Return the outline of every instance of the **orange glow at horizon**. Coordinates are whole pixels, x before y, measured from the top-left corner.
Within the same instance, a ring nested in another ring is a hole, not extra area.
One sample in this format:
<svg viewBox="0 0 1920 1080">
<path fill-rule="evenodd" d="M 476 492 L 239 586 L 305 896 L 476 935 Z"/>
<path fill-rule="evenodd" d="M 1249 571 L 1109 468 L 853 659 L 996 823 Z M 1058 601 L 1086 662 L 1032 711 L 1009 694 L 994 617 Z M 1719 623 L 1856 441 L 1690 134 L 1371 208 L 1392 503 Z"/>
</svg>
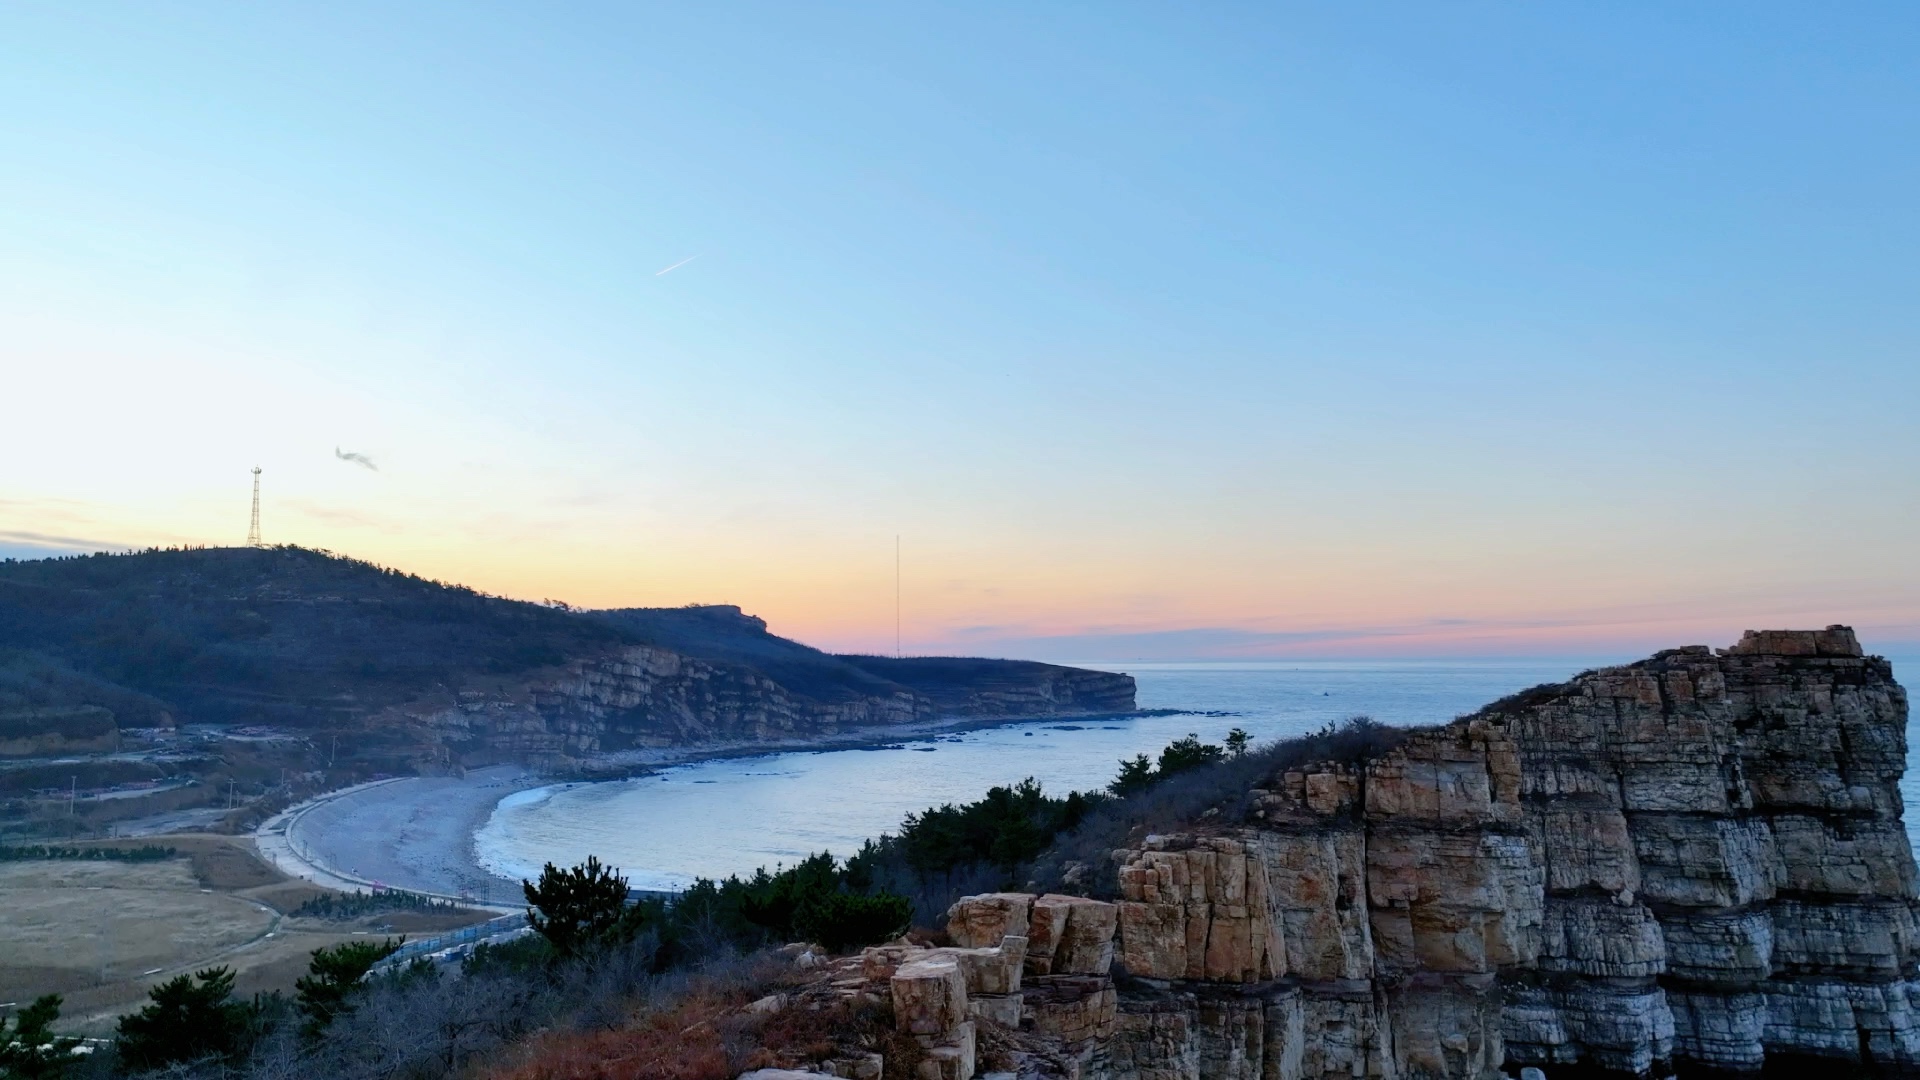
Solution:
<svg viewBox="0 0 1920 1080">
<path fill-rule="evenodd" d="M 1743 629 L 1849 623 L 1870 647 L 1919 640 L 1920 589 L 1863 588 L 1841 581 L 1770 588 L 1759 570 L 1706 582 L 1685 566 L 1637 566 L 1609 577 L 1565 575 L 1555 559 L 1510 552 L 1501 561 L 1411 558 L 1385 551 L 1234 553 L 1233 560 L 1199 564 L 1176 550 L 1136 544 L 1074 558 L 1009 544 L 918 543 L 908 534 L 903 545 L 904 642 L 907 653 L 977 653 L 1088 661 L 1504 655 L 1632 656 L 1683 644 L 1729 645 Z M 732 604 L 766 620 L 773 632 L 833 651 L 891 652 L 893 636 L 892 536 L 875 536 L 860 550 L 837 549 L 826 537 L 639 537 L 629 544 L 609 544 L 597 534 L 514 529 L 490 543 L 444 530 L 377 530 L 290 508 L 283 503 L 266 530 L 271 542 L 296 542 L 503 596 L 595 607 Z M 40 505 L 45 532 L 125 536 L 125 547 L 234 541 L 179 529 L 146 535 L 108 514 L 73 502 Z"/>
</svg>

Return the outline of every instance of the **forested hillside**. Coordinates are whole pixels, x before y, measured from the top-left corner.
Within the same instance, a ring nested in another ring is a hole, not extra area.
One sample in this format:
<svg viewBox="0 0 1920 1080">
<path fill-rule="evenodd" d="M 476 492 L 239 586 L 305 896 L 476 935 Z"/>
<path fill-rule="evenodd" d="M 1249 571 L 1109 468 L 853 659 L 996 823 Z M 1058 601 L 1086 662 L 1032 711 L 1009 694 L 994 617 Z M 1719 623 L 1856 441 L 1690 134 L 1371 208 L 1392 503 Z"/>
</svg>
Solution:
<svg viewBox="0 0 1920 1080">
<path fill-rule="evenodd" d="M 493 760 L 516 755 L 580 755 L 620 747 L 731 738 L 763 739 L 944 715 L 1042 715 L 1132 708 L 1132 681 L 1123 676 L 1012 661 L 840 657 L 770 634 L 764 622 L 730 606 L 586 611 L 506 599 L 320 551 L 284 547 L 169 550 L 0 563 L 0 712 L 96 706 L 113 711 L 121 727 L 176 723 L 269 724 L 300 730 L 358 731 L 379 742 L 401 736 L 445 759 Z"/>
</svg>

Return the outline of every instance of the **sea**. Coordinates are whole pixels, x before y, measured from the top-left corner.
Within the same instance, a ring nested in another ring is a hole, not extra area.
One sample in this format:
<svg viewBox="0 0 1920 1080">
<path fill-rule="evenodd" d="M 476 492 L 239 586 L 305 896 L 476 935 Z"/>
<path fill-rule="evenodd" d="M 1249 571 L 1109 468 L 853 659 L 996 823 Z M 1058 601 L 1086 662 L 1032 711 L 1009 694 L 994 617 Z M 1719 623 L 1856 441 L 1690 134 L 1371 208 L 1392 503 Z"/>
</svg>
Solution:
<svg viewBox="0 0 1920 1080">
<path fill-rule="evenodd" d="M 1108 719 L 1042 720 L 948 734 L 865 749 L 785 753 L 693 763 L 630 780 L 560 784 L 522 791 L 504 797 L 475 837 L 475 853 L 483 867 L 510 879 L 538 877 L 542 864 L 573 865 L 592 855 L 621 871 L 636 889 L 676 890 L 701 877 L 716 878 L 786 865 L 823 850 L 845 858 L 870 838 L 896 831 L 905 816 L 932 806 L 976 800 L 991 787 L 1033 778 L 1052 794 L 1103 788 L 1123 760 L 1191 734 L 1217 744 L 1236 726 L 1260 742 L 1300 735 L 1358 715 L 1393 724 L 1441 724 L 1524 687 L 1559 681 L 1609 660 L 1470 660 L 1084 664 L 1135 676 L 1142 715 Z M 1908 806 L 1920 796 L 1911 768 L 1901 787 Z M 1918 659 L 1894 662 L 1896 675 L 1920 669 Z M 1909 726 L 1910 761 L 1916 731 Z"/>
</svg>

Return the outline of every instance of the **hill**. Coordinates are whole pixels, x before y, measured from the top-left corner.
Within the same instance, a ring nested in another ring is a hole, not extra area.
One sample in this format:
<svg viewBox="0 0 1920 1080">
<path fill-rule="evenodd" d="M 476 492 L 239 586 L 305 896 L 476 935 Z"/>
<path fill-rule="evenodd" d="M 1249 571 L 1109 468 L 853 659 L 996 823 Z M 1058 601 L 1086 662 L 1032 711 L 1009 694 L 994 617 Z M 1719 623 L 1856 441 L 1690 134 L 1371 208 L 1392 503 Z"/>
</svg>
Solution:
<svg viewBox="0 0 1920 1080">
<path fill-rule="evenodd" d="M 957 716 L 1014 716 L 1121 711 L 1132 708 L 1132 681 L 1124 676 L 1017 661 L 838 657 L 769 633 L 764 622 L 733 607 L 580 611 L 500 598 L 320 551 L 284 547 L 153 551 L 0 563 L 0 710 L 19 724 L 88 705 L 111 711 L 121 726 L 257 725 L 347 736 L 349 753 L 441 762 L 584 757 L 608 750 L 829 734 L 853 726 Z"/>
</svg>

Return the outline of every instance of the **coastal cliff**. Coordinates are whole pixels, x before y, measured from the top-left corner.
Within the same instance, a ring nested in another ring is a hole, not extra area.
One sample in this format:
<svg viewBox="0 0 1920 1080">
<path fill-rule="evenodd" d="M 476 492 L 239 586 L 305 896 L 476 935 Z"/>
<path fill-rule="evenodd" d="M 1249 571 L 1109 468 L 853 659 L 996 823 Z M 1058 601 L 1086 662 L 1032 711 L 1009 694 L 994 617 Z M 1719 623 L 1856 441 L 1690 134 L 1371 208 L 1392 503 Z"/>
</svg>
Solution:
<svg viewBox="0 0 1920 1080">
<path fill-rule="evenodd" d="M 1126 675 L 1018 661 L 970 661 L 987 670 L 977 677 L 943 681 L 928 689 L 913 685 L 913 671 L 948 662 L 934 658 L 885 661 L 902 670 L 900 683 L 875 679 L 871 688 L 821 699 L 793 689 L 751 668 L 714 662 L 655 646 L 631 646 L 576 661 L 515 686 L 466 693 L 428 708 L 413 705 L 391 709 L 390 718 L 416 728 L 466 761 L 502 756 L 551 763 L 637 748 L 786 741 L 831 737 L 853 729 L 880 728 L 948 718 L 1003 718 L 1094 715 L 1127 712 L 1134 708 L 1134 681 Z"/>
<path fill-rule="evenodd" d="M 1920 1076 L 1920 943 L 1915 862 L 1901 821 L 1907 702 L 1885 659 L 1864 656 L 1850 629 L 1749 633 L 1731 649 L 1685 648 L 1523 692 L 1442 727 L 1414 730 L 1396 747 L 1360 764 L 1305 764 L 1280 770 L 1253 793 L 1244 819 L 1145 837 L 1113 853 L 1105 886 L 1115 902 L 1013 893 L 966 898 L 950 914 L 955 949 L 886 957 L 885 980 L 841 980 L 842 993 L 890 996 L 899 1023 L 923 1042 L 934 1077 L 965 1080 L 987 1056 L 1027 1074 L 1127 1080 L 1330 1080 L 1334 1077 L 1483 1080 L 1540 1068 L 1546 1076 L 1737 1076 L 1826 1062 L 1887 1076 Z M 1034 958 L 1050 955 L 1063 909 L 1087 932 L 1065 965 Z"/>
</svg>

